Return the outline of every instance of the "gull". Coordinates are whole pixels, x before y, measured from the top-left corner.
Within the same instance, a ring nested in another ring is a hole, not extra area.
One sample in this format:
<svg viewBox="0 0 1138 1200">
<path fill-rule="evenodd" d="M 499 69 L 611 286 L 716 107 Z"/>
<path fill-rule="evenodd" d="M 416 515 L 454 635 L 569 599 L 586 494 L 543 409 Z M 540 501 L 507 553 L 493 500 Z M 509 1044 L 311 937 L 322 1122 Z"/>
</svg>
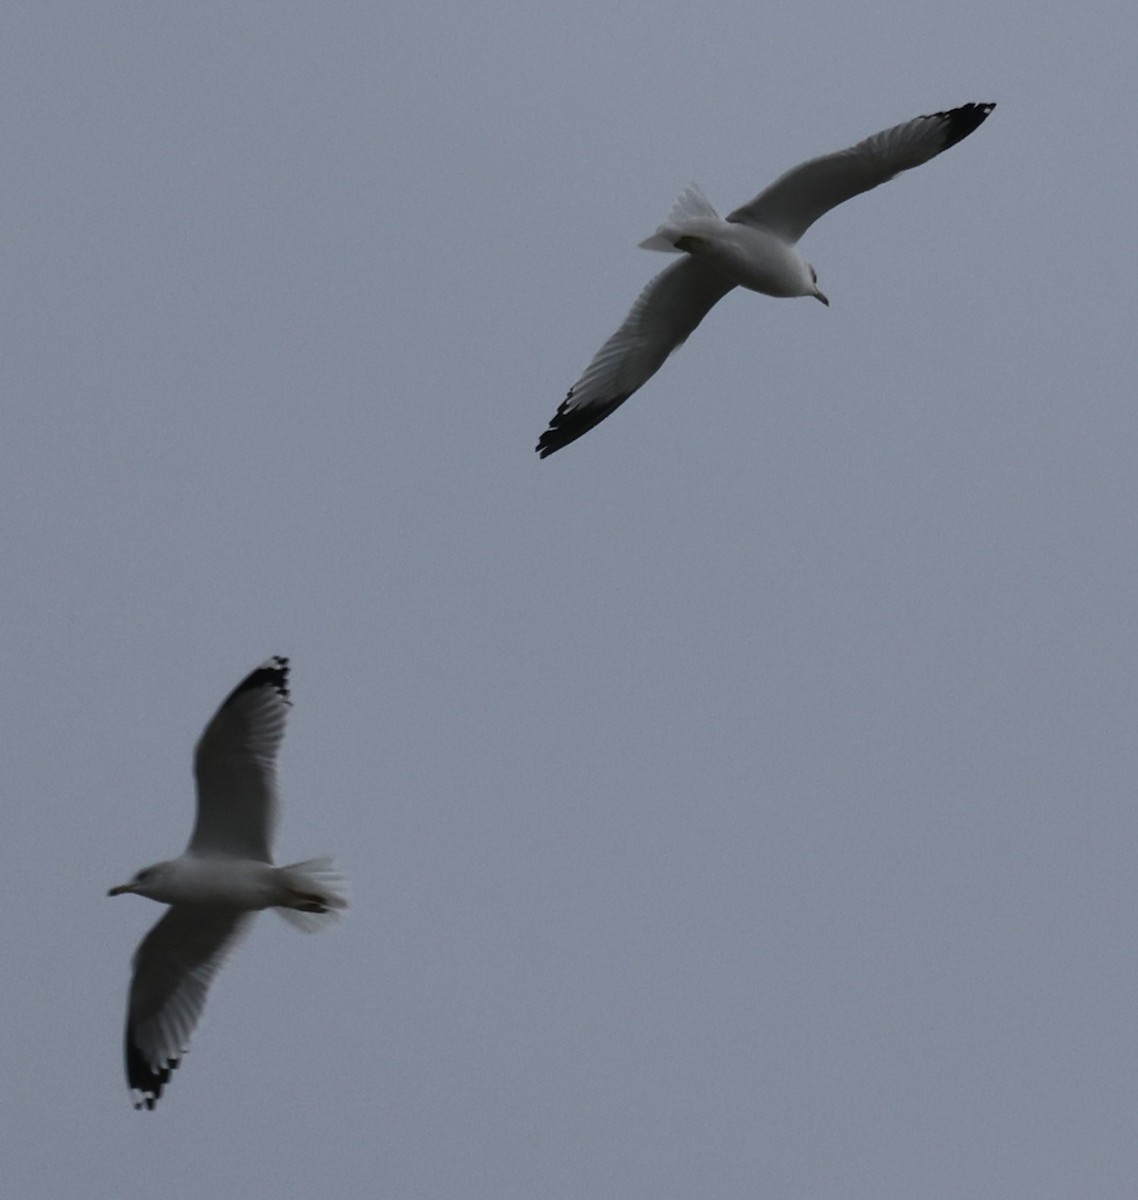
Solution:
<svg viewBox="0 0 1138 1200">
<path fill-rule="evenodd" d="M 170 906 L 142 941 L 134 955 L 125 1031 L 126 1076 L 136 1109 L 152 1110 L 185 1051 L 203 1008 L 208 989 L 223 960 L 250 925 L 256 912 L 271 907 L 305 932 L 326 927 L 346 905 L 346 881 L 328 856 L 274 868 L 271 851 L 277 806 L 276 763 L 289 705 L 287 657 L 272 657 L 250 673 L 226 698 L 200 737 L 194 759 L 198 801 L 196 822 L 187 848 L 180 857 L 139 870 L 130 882 L 110 889 L 108 895 L 137 894 Z"/>
<path fill-rule="evenodd" d="M 804 162 L 785 173 L 748 203 L 722 219 L 697 185 L 685 189 L 667 219 L 640 247 L 683 256 L 647 283 L 619 329 L 602 346 L 562 402 L 535 448 L 542 459 L 581 437 L 610 414 L 649 380 L 671 353 L 687 339 L 715 303 L 737 286 L 775 297 L 813 297 L 828 306 L 829 300 L 819 289 L 815 269 L 797 253 L 796 244 L 811 225 L 832 208 L 893 178 L 897 174 L 926 162 L 971 134 L 995 108 L 994 103 L 970 103 L 950 110 L 922 116 L 877 133 L 847 149 Z"/>
</svg>

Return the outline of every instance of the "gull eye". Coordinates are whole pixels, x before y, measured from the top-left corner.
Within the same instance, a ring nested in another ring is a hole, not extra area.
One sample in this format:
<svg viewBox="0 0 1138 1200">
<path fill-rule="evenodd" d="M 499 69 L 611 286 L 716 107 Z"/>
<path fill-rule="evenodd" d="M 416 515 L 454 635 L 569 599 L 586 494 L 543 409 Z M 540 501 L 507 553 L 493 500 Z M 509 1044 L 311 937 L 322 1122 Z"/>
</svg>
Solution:
<svg viewBox="0 0 1138 1200">
<path fill-rule="evenodd" d="M 152 870 L 148 868 L 138 872 L 135 878 L 135 883 L 144 883 L 152 874 Z"/>
<path fill-rule="evenodd" d="M 816 285 L 817 281 L 817 274 L 815 270 L 811 264 L 810 271 L 812 278 L 813 283 Z"/>
</svg>

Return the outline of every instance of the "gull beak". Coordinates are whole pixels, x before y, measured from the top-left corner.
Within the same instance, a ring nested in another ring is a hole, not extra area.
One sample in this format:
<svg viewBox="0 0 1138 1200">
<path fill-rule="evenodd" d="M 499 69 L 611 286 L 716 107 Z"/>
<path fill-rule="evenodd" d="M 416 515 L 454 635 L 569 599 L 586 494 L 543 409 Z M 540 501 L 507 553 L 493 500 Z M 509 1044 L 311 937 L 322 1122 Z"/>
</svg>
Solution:
<svg viewBox="0 0 1138 1200">
<path fill-rule="evenodd" d="M 128 884 L 113 886 L 107 893 L 108 897 L 118 896 L 118 895 L 131 893 L 133 889 L 132 885 Z"/>
<path fill-rule="evenodd" d="M 817 290 L 813 294 L 815 298 L 822 302 L 822 303 L 828 307 L 830 303 L 828 299 L 824 294 Z"/>
</svg>

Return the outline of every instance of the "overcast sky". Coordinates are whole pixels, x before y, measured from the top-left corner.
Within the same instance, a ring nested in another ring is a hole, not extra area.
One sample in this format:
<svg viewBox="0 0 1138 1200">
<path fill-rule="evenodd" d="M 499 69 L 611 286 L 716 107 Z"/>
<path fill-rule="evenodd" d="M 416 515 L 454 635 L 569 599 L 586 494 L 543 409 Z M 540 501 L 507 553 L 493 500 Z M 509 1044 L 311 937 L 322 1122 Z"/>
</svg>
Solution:
<svg viewBox="0 0 1138 1200">
<path fill-rule="evenodd" d="M 4 1186 L 27 1200 L 331 1196 L 439 1200 L 1112 1198 L 1131 1194 L 1138 1171 L 1138 758 L 1135 31 L 1133 3 L 753 4 L 66 3 L 11 0 L 0 17 L 0 206 L 5 342 L 0 478 L 4 836 L 0 854 Z M 282 862 L 333 851 L 352 878 L 353 909 L 335 933 L 306 939 L 267 913 L 218 979 L 191 1051 L 153 1115 L 131 1111 L 121 1068 L 121 1030 L 130 956 L 160 907 L 105 889 L 182 848 L 192 821 L 191 745 L 226 690 L 271 653 L 291 655 L 294 706 L 282 758 Z M 728 211 L 793 164 L 922 113 L 989 99 L 1000 107 L 949 153 L 824 218 L 802 242 L 832 307 L 734 292 L 642 392 L 581 441 L 541 463 L 532 448 L 564 393 L 664 259 L 637 249 L 692 179 Z"/>
</svg>

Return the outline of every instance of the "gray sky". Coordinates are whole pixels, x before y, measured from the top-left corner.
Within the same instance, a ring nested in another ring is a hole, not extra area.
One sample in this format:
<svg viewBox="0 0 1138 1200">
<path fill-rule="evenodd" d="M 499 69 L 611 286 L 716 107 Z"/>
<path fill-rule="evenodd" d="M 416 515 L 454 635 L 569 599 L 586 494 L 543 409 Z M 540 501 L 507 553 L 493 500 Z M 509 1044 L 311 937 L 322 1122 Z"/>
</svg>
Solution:
<svg viewBox="0 0 1138 1200">
<path fill-rule="evenodd" d="M 1133 5 L 966 3 L 935 11 L 906 2 L 686 5 L 72 4 L 15 1 L 0 18 L 5 400 L 0 450 L 5 838 L 0 848 L 5 1179 L 20 1197 L 271 1196 L 606 1200 L 610 1197 L 1119 1198 L 1138 1175 L 1136 483 L 1138 479 Z M 160 909 L 104 890 L 183 845 L 192 821 L 191 744 L 226 689 L 270 653 L 292 655 L 295 707 L 284 749 L 281 860 L 335 852 L 353 879 L 353 911 L 335 934 L 307 940 L 267 914 L 219 978 L 189 1056 L 153 1116 L 128 1107 L 119 1046 L 129 957 Z M 579 443 L 540 463 L 532 446 L 572 381 L 664 259 L 637 249 L 691 179 L 728 210 L 795 163 L 924 112 L 987 99 L 1000 105 L 978 133 L 934 162 L 828 216 L 803 241 L 833 307 L 733 293 L 641 393 Z"/>
</svg>

